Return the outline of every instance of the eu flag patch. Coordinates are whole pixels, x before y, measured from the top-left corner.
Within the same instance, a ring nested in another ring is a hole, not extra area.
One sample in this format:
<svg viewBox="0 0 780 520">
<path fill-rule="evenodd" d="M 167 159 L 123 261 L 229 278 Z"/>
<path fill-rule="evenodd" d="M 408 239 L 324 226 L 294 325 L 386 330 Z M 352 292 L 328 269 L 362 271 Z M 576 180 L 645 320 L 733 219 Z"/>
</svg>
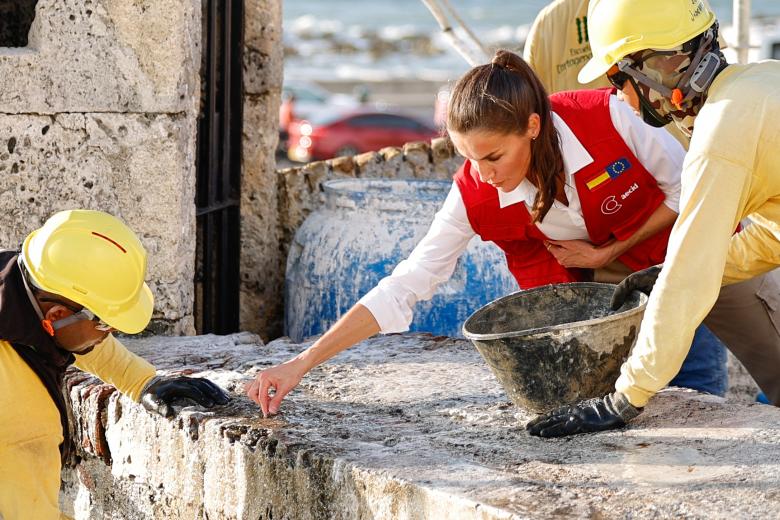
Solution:
<svg viewBox="0 0 780 520">
<path fill-rule="evenodd" d="M 604 171 L 598 174 L 586 182 L 586 185 L 591 191 L 611 180 L 616 178 L 631 167 L 630 163 L 626 158 L 622 158 L 607 166 Z"/>
</svg>

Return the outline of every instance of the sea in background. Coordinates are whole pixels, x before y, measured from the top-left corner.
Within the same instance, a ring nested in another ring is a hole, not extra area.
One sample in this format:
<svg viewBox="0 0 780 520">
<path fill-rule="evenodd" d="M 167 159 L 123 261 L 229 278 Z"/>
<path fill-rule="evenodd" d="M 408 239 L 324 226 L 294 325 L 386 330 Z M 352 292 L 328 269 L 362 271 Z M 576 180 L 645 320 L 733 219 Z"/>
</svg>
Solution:
<svg viewBox="0 0 780 520">
<path fill-rule="evenodd" d="M 407 80 L 445 82 L 459 77 L 469 67 L 441 35 L 436 21 L 420 0 L 390 0 L 375 2 L 359 0 L 283 0 L 283 37 L 285 48 L 285 78 L 304 79 L 325 83 L 376 82 Z M 541 8 L 548 4 L 548 0 L 450 0 L 451 4 L 470 28 L 478 34 L 483 43 L 492 48 L 504 47 L 520 52 L 531 24 Z M 755 20 L 780 18 L 780 0 L 752 0 L 751 14 Z M 723 26 L 731 25 L 732 17 L 732 0 L 709 0 Z"/>
</svg>

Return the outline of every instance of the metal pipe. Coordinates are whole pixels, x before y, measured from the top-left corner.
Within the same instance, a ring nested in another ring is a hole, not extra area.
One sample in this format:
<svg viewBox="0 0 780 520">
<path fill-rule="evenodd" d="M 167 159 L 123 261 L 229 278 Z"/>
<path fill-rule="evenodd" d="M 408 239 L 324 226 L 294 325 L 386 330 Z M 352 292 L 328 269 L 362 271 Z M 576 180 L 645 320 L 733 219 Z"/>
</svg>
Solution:
<svg viewBox="0 0 780 520">
<path fill-rule="evenodd" d="M 482 49 L 484 48 L 471 31 L 466 30 L 467 35 L 472 36 L 470 45 L 456 34 L 438 0 L 421 0 L 423 4 L 427 7 L 436 20 L 440 27 L 442 34 L 450 44 L 464 59 L 471 67 L 476 66 L 485 62 L 487 58 L 486 54 Z M 455 11 L 450 7 L 451 12 Z"/>
<path fill-rule="evenodd" d="M 737 44 L 736 49 L 738 63 L 747 63 L 750 46 L 750 24 L 751 0 L 734 0 L 733 5 L 733 24 Z"/>
<path fill-rule="evenodd" d="M 450 4 L 449 0 L 440 0 L 440 1 L 448 11 L 457 24 L 461 26 L 461 27 L 472 41 L 474 45 L 485 57 L 485 61 L 490 58 L 488 50 L 477 36 L 463 20 L 455 9 Z"/>
</svg>

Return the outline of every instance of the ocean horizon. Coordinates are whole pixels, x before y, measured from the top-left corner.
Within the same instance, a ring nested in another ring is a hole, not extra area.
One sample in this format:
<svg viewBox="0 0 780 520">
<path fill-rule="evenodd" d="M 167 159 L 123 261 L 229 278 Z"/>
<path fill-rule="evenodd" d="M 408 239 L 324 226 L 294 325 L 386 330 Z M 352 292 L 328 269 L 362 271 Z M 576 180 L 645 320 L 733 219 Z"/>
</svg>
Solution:
<svg viewBox="0 0 780 520">
<path fill-rule="evenodd" d="M 412 79 L 444 81 L 458 76 L 468 69 L 467 64 L 450 46 L 440 33 L 436 21 L 420 0 L 397 0 L 365 4 L 356 0 L 286 0 L 283 5 L 283 37 L 285 48 L 285 77 L 323 81 L 381 81 L 397 79 Z M 488 48 L 503 47 L 520 52 L 531 24 L 539 11 L 548 4 L 548 0 L 524 0 L 513 2 L 497 0 L 450 0 L 451 5 Z M 780 0 L 752 0 L 751 16 L 755 19 L 780 19 Z M 732 18 L 732 0 L 709 0 L 723 27 L 730 26 Z"/>
</svg>

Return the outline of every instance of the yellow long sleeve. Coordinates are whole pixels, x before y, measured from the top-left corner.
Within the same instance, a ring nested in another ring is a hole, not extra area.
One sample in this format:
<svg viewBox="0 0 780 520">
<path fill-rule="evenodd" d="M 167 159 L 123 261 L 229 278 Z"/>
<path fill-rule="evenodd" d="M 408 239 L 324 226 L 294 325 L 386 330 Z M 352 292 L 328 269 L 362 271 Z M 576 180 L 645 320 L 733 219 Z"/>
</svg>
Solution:
<svg viewBox="0 0 780 520">
<path fill-rule="evenodd" d="M 780 214 L 776 220 L 771 220 L 760 214 L 753 214 L 750 219 L 754 222 L 732 238 L 729 249 L 723 279 L 723 285 L 739 282 L 770 271 L 780 265 L 780 229 L 777 228 L 777 224 L 780 220 Z"/>
<path fill-rule="evenodd" d="M 155 367 L 139 356 L 131 352 L 111 334 L 104 341 L 99 344 L 89 353 L 82 355 L 76 355 L 75 366 L 96 376 L 106 383 L 113 385 L 121 392 L 135 401 L 139 401 L 141 392 L 147 383 L 156 373 Z"/>
<path fill-rule="evenodd" d="M 688 351 L 695 329 L 711 309 L 717 298 L 722 284 L 744 280 L 766 272 L 780 265 L 780 135 L 775 129 L 780 115 L 780 62 L 763 62 L 744 66 L 729 66 L 710 87 L 710 95 L 697 119 L 690 150 L 683 167 L 680 212 L 671 236 L 663 269 L 649 300 L 637 342 L 616 383 L 616 389 L 626 395 L 634 406 L 641 407 L 676 375 Z M 737 223 L 748 215 L 755 223 L 732 238 Z"/>
</svg>

